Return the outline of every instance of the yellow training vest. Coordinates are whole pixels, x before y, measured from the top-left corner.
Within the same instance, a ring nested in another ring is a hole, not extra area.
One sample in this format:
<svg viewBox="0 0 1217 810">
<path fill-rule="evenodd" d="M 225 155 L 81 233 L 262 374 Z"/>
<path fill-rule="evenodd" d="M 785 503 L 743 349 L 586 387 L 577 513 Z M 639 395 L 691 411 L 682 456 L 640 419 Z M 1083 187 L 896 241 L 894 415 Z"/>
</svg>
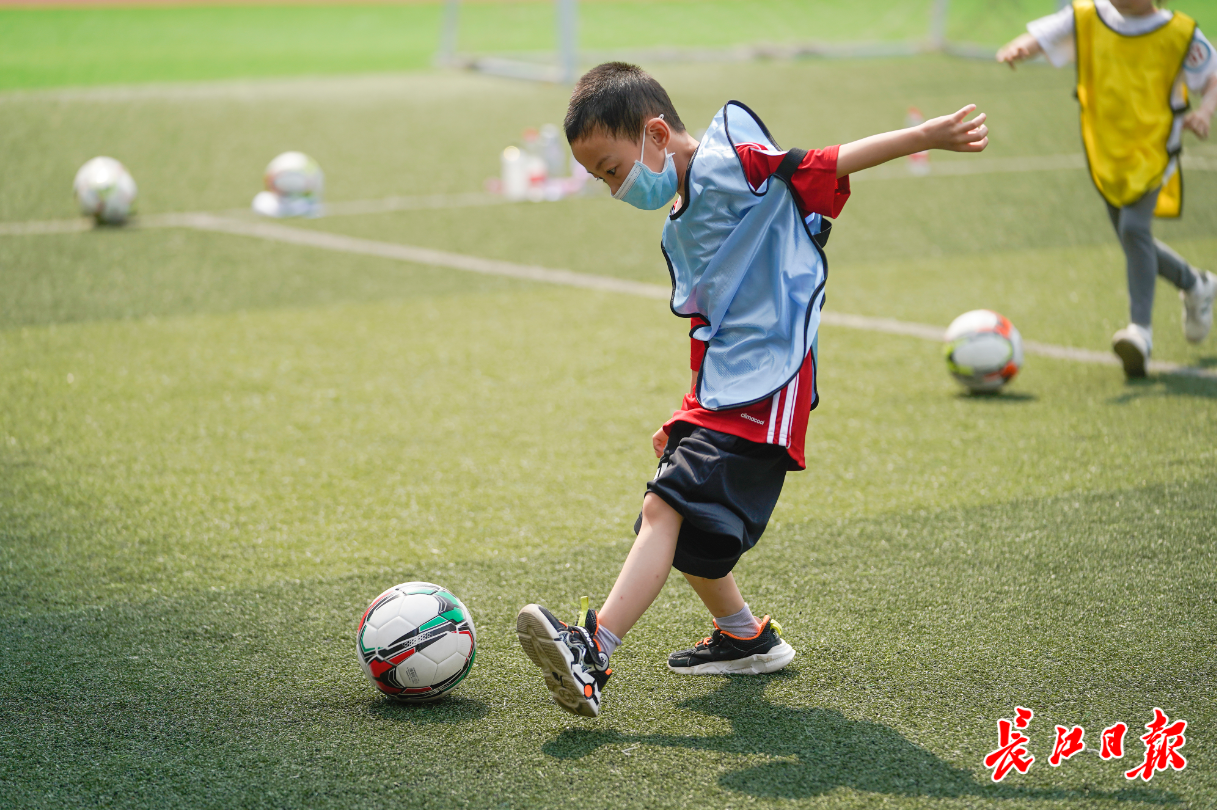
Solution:
<svg viewBox="0 0 1217 810">
<path fill-rule="evenodd" d="M 1179 153 L 1177 118 L 1182 118 L 1187 103 L 1172 109 L 1171 95 L 1197 26 L 1193 19 L 1177 11 L 1168 23 L 1149 33 L 1133 36 L 1119 34 L 1100 19 L 1092 0 L 1077 0 L 1073 3 L 1077 60 L 1077 87 L 1083 140 L 1092 178 L 1101 195 L 1112 205 L 1120 208 L 1133 203 L 1162 184 L 1171 158 Z M 1177 165 L 1159 195 L 1155 215 L 1161 217 L 1178 217 L 1182 208 L 1182 178 Z M 1186 85 L 1182 97 L 1186 101 Z"/>
</svg>

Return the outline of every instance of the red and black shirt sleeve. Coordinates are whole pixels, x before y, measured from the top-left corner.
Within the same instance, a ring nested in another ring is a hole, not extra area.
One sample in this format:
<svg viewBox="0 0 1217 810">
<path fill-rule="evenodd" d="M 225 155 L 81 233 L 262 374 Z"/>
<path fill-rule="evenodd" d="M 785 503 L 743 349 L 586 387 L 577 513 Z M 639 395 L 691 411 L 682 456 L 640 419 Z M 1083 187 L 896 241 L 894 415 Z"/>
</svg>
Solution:
<svg viewBox="0 0 1217 810">
<path fill-rule="evenodd" d="M 691 345 L 690 366 L 692 371 L 700 371 L 701 366 L 706 352 L 707 346 L 706 342 L 691 337 L 690 341 Z M 690 332 L 708 325 L 708 322 L 703 318 L 699 316 L 694 316 L 690 321 Z"/>
<path fill-rule="evenodd" d="M 814 213 L 831 218 L 838 217 L 850 194 L 849 176 L 837 178 L 838 146 L 830 146 L 823 150 L 809 150 L 792 175 L 791 189 L 797 205 L 804 218 Z M 758 189 L 777 169 L 787 153 L 754 143 L 741 143 L 736 146 L 745 174 L 753 188 Z"/>
</svg>

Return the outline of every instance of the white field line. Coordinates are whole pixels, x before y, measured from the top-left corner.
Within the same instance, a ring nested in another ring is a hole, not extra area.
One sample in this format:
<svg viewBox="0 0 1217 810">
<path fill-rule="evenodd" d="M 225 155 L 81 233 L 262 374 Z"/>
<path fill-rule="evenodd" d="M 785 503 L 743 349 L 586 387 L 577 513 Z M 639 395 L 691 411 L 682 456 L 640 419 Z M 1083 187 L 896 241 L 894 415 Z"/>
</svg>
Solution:
<svg viewBox="0 0 1217 810">
<path fill-rule="evenodd" d="M 74 219 L 14 222 L 0 222 L 0 235 L 33 235 L 56 234 L 80 232 L 91 230 L 95 227 L 92 221 L 82 217 Z"/>
<path fill-rule="evenodd" d="M 427 248 L 369 240 L 288 226 L 262 220 L 234 219 L 210 213 L 157 214 L 140 218 L 139 228 L 179 227 L 251 237 L 345 253 L 367 255 L 419 264 L 580 288 L 631 295 L 655 300 L 670 301 L 671 290 L 667 287 L 615 278 L 489 259 Z M 824 324 L 881 333 L 914 337 L 941 343 L 944 329 L 936 326 L 882 318 L 825 311 L 822 318 Z M 1106 353 L 1024 340 L 1024 349 L 1027 354 L 1077 362 L 1114 366 L 1120 364 L 1118 359 Z M 93 226 L 87 219 L 0 224 L 0 235 L 64 233 L 90 230 Z M 413 203 L 422 198 L 391 198 L 387 200 L 350 203 L 350 214 L 407 209 L 396 205 L 423 207 Z M 1149 370 L 1154 373 L 1217 379 L 1216 371 L 1151 360 Z M 476 195 L 469 195 L 469 204 L 495 204 Z"/>
<path fill-rule="evenodd" d="M 487 259 L 431 249 L 362 239 L 264 222 L 237 221 L 205 214 L 179 216 L 175 224 L 194 229 L 247 236 L 341 252 L 375 256 L 422 264 L 485 274 L 637 296 L 655 300 L 670 301 L 672 291 L 668 287 L 614 278 Z M 936 342 L 942 342 L 944 329 L 930 325 L 828 311 L 821 318 L 825 324 L 874 332 L 915 337 Z M 1106 365 L 1119 365 L 1119 360 L 1110 354 L 1025 340 L 1023 349 L 1028 354 L 1078 362 Z M 1170 363 L 1151 361 L 1150 372 L 1217 379 L 1217 372 Z"/>
<path fill-rule="evenodd" d="M 379 199 L 346 201 L 325 204 L 325 216 L 353 216 L 413 210 L 434 210 L 502 205 L 511 203 L 500 195 L 483 192 L 388 197 Z M 16 236 L 73 233 L 92 230 L 96 227 L 90 219 L 81 217 L 72 219 L 16 222 L 0 222 L 0 235 Z M 190 212 L 159 214 L 134 217 L 126 227 L 144 228 L 175 227 L 181 217 L 213 214 L 225 217 L 251 216 L 250 209 L 230 209 L 218 212 Z"/>
<path fill-rule="evenodd" d="M 513 204 L 500 195 L 483 192 L 404 196 L 326 203 L 325 216 L 350 216 L 414 210 L 435 210 Z M 933 163 L 930 176 L 972 176 L 976 175 L 1086 169 L 1085 158 L 1080 154 L 1050 156 L 962 159 Z M 57 220 L 14 222 L 0 222 L 0 235 L 36 235 L 80 232 L 92 229 L 91 221 L 82 218 Z M 920 179 L 925 176 L 912 174 L 905 165 L 894 163 L 854 174 L 854 181 L 909 179 Z M 1217 171 L 1217 157 L 1185 155 L 1183 159 L 1184 169 L 1192 171 Z M 131 223 L 138 227 L 165 227 L 162 220 L 197 215 L 193 213 L 140 216 Z M 251 213 L 246 209 L 231 209 L 216 213 L 226 217 L 239 217 Z"/>
<path fill-rule="evenodd" d="M 670 300 L 670 291 L 660 286 L 614 278 L 488 259 L 426 248 L 363 239 L 287 226 L 269 222 L 235 220 L 208 214 L 186 214 L 177 216 L 165 225 L 246 236 L 340 252 L 374 256 L 483 274 L 626 294 L 662 300 Z"/>
</svg>

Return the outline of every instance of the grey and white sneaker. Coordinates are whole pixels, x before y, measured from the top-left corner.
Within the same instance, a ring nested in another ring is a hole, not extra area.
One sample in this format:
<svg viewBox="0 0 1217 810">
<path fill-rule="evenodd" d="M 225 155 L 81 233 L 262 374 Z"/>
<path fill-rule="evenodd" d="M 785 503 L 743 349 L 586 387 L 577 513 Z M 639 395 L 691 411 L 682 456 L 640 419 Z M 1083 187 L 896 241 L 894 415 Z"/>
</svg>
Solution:
<svg viewBox="0 0 1217 810">
<path fill-rule="evenodd" d="M 598 623 L 595 611 L 588 608 L 586 596 L 582 601 L 581 624 L 567 624 L 559 620 L 544 607 L 534 604 L 526 605 L 517 615 L 517 634 L 525 654 L 541 671 L 555 703 L 573 714 L 595 718 L 600 712 L 602 690 L 612 672 L 608 667 L 609 658 L 595 639 Z"/>
<path fill-rule="evenodd" d="M 699 642 L 691 649 L 674 652 L 669 656 L 668 667 L 676 673 L 697 675 L 732 674 L 764 674 L 783 669 L 795 656 L 795 650 L 781 638 L 781 627 L 767 616 L 760 621 L 760 629 L 753 637 L 744 638 L 722 631 L 716 624 L 712 635 Z"/>
<path fill-rule="evenodd" d="M 1146 372 L 1152 350 L 1152 336 L 1149 330 L 1136 324 L 1130 324 L 1126 327 L 1117 331 L 1112 337 L 1112 348 L 1123 364 L 1124 372 L 1128 378 L 1142 378 L 1146 376 Z"/>
<path fill-rule="evenodd" d="M 1202 342 L 1212 328 L 1214 299 L 1217 298 L 1217 277 L 1206 271 L 1198 271 L 1196 283 L 1191 290 L 1179 292 L 1183 303 L 1183 317 L 1185 338 L 1192 344 Z"/>
</svg>

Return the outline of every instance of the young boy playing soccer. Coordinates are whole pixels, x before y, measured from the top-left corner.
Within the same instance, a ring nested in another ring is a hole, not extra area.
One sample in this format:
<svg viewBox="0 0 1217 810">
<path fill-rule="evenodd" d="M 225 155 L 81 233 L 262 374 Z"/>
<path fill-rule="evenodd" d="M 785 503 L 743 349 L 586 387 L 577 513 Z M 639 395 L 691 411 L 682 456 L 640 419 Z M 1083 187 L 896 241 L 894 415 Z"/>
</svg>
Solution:
<svg viewBox="0 0 1217 810">
<path fill-rule="evenodd" d="M 1156 8 L 1152 0 L 1077 0 L 1070 7 L 1027 24 L 1028 31 L 999 50 L 997 59 L 1014 67 L 1017 62 L 1043 53 L 1055 67 L 1076 60 L 1082 134 L 1092 179 L 1103 198 L 1126 256 L 1126 271 L 1130 300 L 1130 324 L 1116 332 L 1111 341 L 1128 377 L 1143 377 L 1153 349 L 1151 317 L 1157 276 L 1162 276 L 1181 291 L 1185 338 L 1197 344 L 1210 332 L 1217 279 L 1211 273 L 1193 268 L 1168 246 L 1152 237 L 1152 217 L 1178 217 L 1182 210 L 1182 177 L 1179 163 L 1182 129 L 1189 129 L 1203 139 L 1208 135 L 1210 121 L 1217 108 L 1217 64 L 1212 47 L 1189 16 Z M 1188 90 L 1203 94 L 1198 110 L 1188 113 Z"/>
<path fill-rule="evenodd" d="M 657 596 L 673 567 L 682 572 L 711 614 L 715 627 L 710 637 L 669 657 L 669 668 L 687 674 L 773 672 L 787 665 L 796 654 L 768 616 L 755 619 L 730 573 L 741 555 L 759 540 L 779 497 L 786 471 L 805 469 L 804 443 L 809 412 L 817 405 L 817 334 L 827 272 L 823 251 L 830 225 L 824 218 L 838 216 L 850 193 L 848 174 L 930 148 L 979 153 L 988 143 L 983 113 L 968 122 L 973 105 L 915 127 L 820 150 L 780 150 L 759 118 L 740 102 L 730 102 L 718 112 L 700 143 L 687 132 L 663 87 L 637 66 L 608 62 L 589 71 L 576 85 L 564 123 L 575 158 L 619 199 L 644 210 L 659 209 L 676 197 L 660 242 L 673 281 L 672 312 L 692 320 L 692 382 L 680 408 L 651 438 L 660 465 L 644 496 L 636 540 L 606 601 L 598 613 L 584 605 L 580 621 L 569 626 L 538 605 L 525 605 L 516 619 L 519 640 L 560 706 L 577 715 L 598 716 L 613 651 Z"/>
</svg>

